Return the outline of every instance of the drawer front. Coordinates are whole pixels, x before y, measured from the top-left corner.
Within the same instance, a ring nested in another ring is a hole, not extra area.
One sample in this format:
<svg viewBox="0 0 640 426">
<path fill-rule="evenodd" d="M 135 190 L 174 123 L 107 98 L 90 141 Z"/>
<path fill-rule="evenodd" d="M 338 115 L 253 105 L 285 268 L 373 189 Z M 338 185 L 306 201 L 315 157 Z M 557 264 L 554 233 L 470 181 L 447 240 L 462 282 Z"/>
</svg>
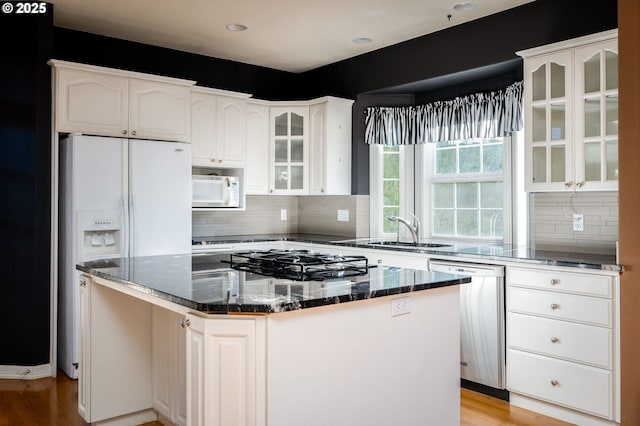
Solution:
<svg viewBox="0 0 640 426">
<path fill-rule="evenodd" d="M 507 330 L 508 334 L 507 341 L 510 348 L 524 350 L 589 364 L 608 369 L 612 369 L 613 333 L 611 329 L 514 313 L 509 313 L 507 317 Z"/>
<path fill-rule="evenodd" d="M 546 271 L 518 268 L 509 268 L 507 271 L 507 282 L 511 285 L 542 289 L 556 291 L 604 297 L 612 297 L 612 277 L 607 276 L 578 273 L 550 271 Z"/>
<path fill-rule="evenodd" d="M 613 375 L 611 371 L 555 359 L 510 349 L 508 353 L 508 387 L 510 391 L 520 393 L 612 420 L 613 406 Z"/>
<path fill-rule="evenodd" d="M 507 291 L 507 310 L 513 312 L 537 315 L 556 319 L 560 319 L 607 327 L 611 327 L 613 319 L 612 310 L 612 301 L 608 299 L 593 297 L 513 287 L 509 287 Z"/>
</svg>

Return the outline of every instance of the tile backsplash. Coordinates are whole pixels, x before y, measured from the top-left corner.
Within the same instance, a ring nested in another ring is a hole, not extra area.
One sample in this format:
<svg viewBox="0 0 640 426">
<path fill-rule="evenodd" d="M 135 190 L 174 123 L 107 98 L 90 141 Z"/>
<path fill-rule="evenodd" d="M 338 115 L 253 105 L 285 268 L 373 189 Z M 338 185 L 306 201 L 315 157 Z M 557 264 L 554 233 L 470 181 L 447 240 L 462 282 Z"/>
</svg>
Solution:
<svg viewBox="0 0 640 426">
<path fill-rule="evenodd" d="M 353 238 L 369 237 L 369 195 L 329 196 L 291 196 L 255 195 L 246 197 L 246 210 L 194 211 L 192 218 L 192 236 L 197 237 L 208 237 L 236 235 L 302 233 L 343 236 Z M 345 222 L 337 220 L 338 210 L 348 210 L 349 220 Z M 287 221 L 281 221 L 281 213 L 282 209 L 287 210 Z"/>
<path fill-rule="evenodd" d="M 616 248 L 616 243 L 619 239 L 618 204 L 618 192 L 602 192 L 548 193 L 530 193 L 529 213 L 530 245 L 541 250 L 549 250 L 568 251 L 584 253 L 615 254 Z M 584 217 L 584 231 L 573 231 L 573 213 L 582 213 Z"/>
</svg>

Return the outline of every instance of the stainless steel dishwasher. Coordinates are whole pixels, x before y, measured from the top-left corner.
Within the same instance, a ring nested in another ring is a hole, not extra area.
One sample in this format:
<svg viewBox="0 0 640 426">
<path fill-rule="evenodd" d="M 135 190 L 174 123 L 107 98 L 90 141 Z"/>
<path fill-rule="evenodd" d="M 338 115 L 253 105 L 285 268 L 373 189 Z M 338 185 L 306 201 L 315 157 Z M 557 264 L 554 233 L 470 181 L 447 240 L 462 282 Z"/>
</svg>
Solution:
<svg viewBox="0 0 640 426">
<path fill-rule="evenodd" d="M 506 389 L 505 370 L 505 325 L 504 266 L 475 264 L 436 260 L 429 260 L 429 270 L 472 276 L 472 280 L 470 284 L 461 285 L 460 303 L 461 307 L 461 378 L 468 381 L 500 390 Z"/>
</svg>

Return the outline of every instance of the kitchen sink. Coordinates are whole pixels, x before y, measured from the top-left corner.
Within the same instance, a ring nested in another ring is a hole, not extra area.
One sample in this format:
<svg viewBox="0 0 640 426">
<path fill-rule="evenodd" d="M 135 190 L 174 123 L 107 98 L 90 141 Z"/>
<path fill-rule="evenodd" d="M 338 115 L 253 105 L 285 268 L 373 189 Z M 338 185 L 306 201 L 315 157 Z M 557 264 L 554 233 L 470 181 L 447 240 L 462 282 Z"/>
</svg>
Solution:
<svg viewBox="0 0 640 426">
<path fill-rule="evenodd" d="M 448 247 L 452 246 L 448 244 L 423 242 L 425 243 L 402 242 L 392 241 L 378 241 L 374 242 L 367 243 L 367 245 L 380 246 L 398 248 L 405 248 L 409 249 L 414 248 L 431 248 Z"/>
</svg>

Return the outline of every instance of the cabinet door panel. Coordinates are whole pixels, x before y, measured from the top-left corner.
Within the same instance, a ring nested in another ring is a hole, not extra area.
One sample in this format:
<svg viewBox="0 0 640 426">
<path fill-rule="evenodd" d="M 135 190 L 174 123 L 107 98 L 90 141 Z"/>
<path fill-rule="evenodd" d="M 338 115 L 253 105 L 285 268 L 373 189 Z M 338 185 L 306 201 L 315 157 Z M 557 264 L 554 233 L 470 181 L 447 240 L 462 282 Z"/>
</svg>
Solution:
<svg viewBox="0 0 640 426">
<path fill-rule="evenodd" d="M 57 74 L 56 113 L 56 131 L 111 136 L 127 136 L 128 130 L 128 84 L 126 78 L 116 77 L 95 73 L 63 69 L 58 69 Z"/>
<path fill-rule="evenodd" d="M 215 160 L 216 154 L 216 99 L 215 95 L 193 92 L 191 96 L 191 133 L 192 155 L 193 165 L 200 166 L 211 166 Z"/>
<path fill-rule="evenodd" d="M 217 157 L 218 163 L 224 166 L 229 165 L 240 166 L 244 165 L 245 159 L 245 149 L 246 101 L 241 99 L 218 97 L 217 102 L 216 136 L 217 142 Z"/>
<path fill-rule="evenodd" d="M 612 369 L 613 333 L 611 329 L 543 318 L 513 313 L 509 313 L 507 317 L 509 347 L 564 359 L 570 361 L 575 361 L 609 369 Z"/>
<path fill-rule="evenodd" d="M 609 419 L 613 417 L 613 373 L 610 371 L 509 349 L 507 354 L 508 360 L 508 389 L 513 392 L 517 392 L 545 400 L 550 402 L 579 410 Z"/>
<path fill-rule="evenodd" d="M 549 318 L 561 319 L 606 327 L 611 327 L 613 316 L 611 300 L 587 296 L 583 296 L 513 287 L 508 287 L 508 311 L 541 316 Z"/>
<path fill-rule="evenodd" d="M 129 125 L 131 136 L 141 138 L 190 142 L 191 123 L 190 116 L 191 106 L 190 91 L 188 87 L 150 81 L 129 79 L 130 103 Z"/>
<path fill-rule="evenodd" d="M 246 145 L 245 194 L 255 194 L 264 195 L 268 193 L 269 187 L 269 107 L 265 105 L 248 104 L 246 116 Z"/>
</svg>

